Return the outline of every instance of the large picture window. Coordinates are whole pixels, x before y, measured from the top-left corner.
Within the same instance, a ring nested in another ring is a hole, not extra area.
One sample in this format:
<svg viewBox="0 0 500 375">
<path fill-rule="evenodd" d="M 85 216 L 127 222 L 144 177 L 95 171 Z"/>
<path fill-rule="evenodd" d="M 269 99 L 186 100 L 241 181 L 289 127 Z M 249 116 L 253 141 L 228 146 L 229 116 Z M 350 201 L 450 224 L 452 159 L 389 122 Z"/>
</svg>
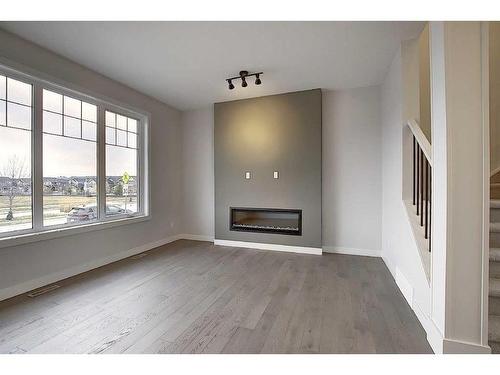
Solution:
<svg viewBox="0 0 500 375">
<path fill-rule="evenodd" d="M 145 192 L 147 163 L 145 138 L 147 123 L 147 116 L 124 107 L 51 84 L 45 81 L 0 67 L 0 239 L 58 228 L 81 226 L 144 216 L 148 214 Z"/>
<path fill-rule="evenodd" d="M 0 236 L 5 232 L 20 231 L 32 228 L 32 190 L 31 173 L 32 125 L 32 85 L 20 81 L 0 74 Z"/>
</svg>

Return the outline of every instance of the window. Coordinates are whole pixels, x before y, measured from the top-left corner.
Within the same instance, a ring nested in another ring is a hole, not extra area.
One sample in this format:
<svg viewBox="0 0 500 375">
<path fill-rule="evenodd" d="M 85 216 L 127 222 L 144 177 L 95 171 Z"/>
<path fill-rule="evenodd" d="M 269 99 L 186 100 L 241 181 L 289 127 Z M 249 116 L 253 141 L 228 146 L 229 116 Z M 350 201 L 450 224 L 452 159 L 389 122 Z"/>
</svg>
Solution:
<svg viewBox="0 0 500 375">
<path fill-rule="evenodd" d="M 43 226 L 79 224 L 85 222 L 97 220 L 97 106 L 93 104 L 48 90 L 44 89 L 43 94 Z"/>
<path fill-rule="evenodd" d="M 106 144 L 106 216 L 112 216 L 118 214 L 128 214 L 137 212 L 139 207 L 137 198 L 138 188 L 138 155 L 137 144 L 138 120 L 118 114 L 110 111 L 105 111 Z"/>
<path fill-rule="evenodd" d="M 32 190 L 31 173 L 32 123 L 32 85 L 20 81 L 0 74 L 0 236 L 7 232 L 27 230 L 32 228 Z"/>
<path fill-rule="evenodd" d="M 0 66 L 0 238 L 45 231 L 55 228 L 63 228 L 147 216 L 146 176 L 147 164 L 146 150 L 147 116 L 109 102 L 87 96 L 11 70 Z"/>
</svg>

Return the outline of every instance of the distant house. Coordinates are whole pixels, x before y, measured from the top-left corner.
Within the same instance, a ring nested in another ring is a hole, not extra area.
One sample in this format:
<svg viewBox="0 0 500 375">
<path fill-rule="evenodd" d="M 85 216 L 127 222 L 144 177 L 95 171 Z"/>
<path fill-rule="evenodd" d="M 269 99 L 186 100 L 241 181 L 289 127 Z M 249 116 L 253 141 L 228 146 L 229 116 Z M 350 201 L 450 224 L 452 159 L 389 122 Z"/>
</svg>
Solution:
<svg viewBox="0 0 500 375">
<path fill-rule="evenodd" d="M 69 183 L 69 178 L 63 177 L 44 177 L 43 180 L 43 187 L 44 193 L 53 194 L 60 195 L 58 194 L 63 194 L 68 191 Z"/>
<path fill-rule="evenodd" d="M 97 193 L 97 183 L 95 179 L 91 178 L 87 178 L 84 182 L 83 187 L 83 191 L 85 195 L 89 196 L 96 195 Z"/>
<path fill-rule="evenodd" d="M 75 195 L 96 196 L 98 188 L 97 179 L 91 176 L 80 176 L 62 177 L 43 177 L 43 190 L 44 194 L 62 195 Z M 12 182 L 9 177 L 0 176 L 0 195 L 9 195 L 12 187 L 16 195 L 31 195 L 32 189 L 31 178 L 25 178 L 17 179 Z M 106 180 L 106 194 L 115 194 L 119 186 L 120 191 L 120 195 L 137 195 L 137 185 L 135 177 L 131 177 L 128 184 L 124 185 L 120 176 L 109 176 Z"/>
<path fill-rule="evenodd" d="M 95 177 L 89 176 L 72 176 L 70 177 L 45 177 L 43 181 L 44 193 L 58 195 L 81 195 L 92 196 L 97 194 L 97 182 Z"/>
<path fill-rule="evenodd" d="M 32 190 L 31 185 L 31 179 L 29 178 L 11 179 L 10 177 L 0 176 L 0 195 L 10 195 L 12 190 L 15 195 L 30 195 Z"/>
</svg>

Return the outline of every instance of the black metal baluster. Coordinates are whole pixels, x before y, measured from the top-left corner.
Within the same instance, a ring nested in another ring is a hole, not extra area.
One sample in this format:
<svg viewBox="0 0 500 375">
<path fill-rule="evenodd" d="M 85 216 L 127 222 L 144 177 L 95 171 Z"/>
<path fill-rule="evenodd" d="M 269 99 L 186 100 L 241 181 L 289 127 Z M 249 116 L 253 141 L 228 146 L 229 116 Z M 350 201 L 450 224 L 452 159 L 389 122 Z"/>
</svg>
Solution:
<svg viewBox="0 0 500 375">
<path fill-rule="evenodd" d="M 417 192 L 416 207 L 417 211 L 416 212 L 418 217 L 419 213 L 419 207 L 420 191 L 419 187 L 420 181 L 419 176 L 420 176 L 419 172 L 420 166 L 420 154 L 421 152 L 420 145 L 418 145 L 417 154 L 417 173 L 416 177 L 417 181 L 416 188 Z"/>
<path fill-rule="evenodd" d="M 416 181 L 415 177 L 416 169 L 415 161 L 416 155 L 416 140 L 414 135 L 413 137 L 413 167 L 412 172 L 413 176 L 413 205 L 417 204 L 416 203 Z"/>
<path fill-rule="evenodd" d="M 425 239 L 428 239 L 428 222 L 429 210 L 428 206 L 429 200 L 429 164 L 427 158 L 425 161 L 425 199 Z"/>
<path fill-rule="evenodd" d="M 432 182 L 432 167 L 430 167 L 430 172 L 429 176 L 430 180 L 429 202 L 430 207 L 429 208 L 429 233 L 429 252 L 431 252 L 431 248 L 432 226 Z"/>
<path fill-rule="evenodd" d="M 423 174 L 424 166 L 424 154 L 422 150 L 421 153 L 421 158 L 420 177 L 420 181 L 421 179 L 420 186 L 421 191 L 420 210 L 420 214 L 421 212 L 420 219 L 420 225 L 423 226 L 424 215 L 423 214 L 424 193 L 424 172 Z"/>
</svg>

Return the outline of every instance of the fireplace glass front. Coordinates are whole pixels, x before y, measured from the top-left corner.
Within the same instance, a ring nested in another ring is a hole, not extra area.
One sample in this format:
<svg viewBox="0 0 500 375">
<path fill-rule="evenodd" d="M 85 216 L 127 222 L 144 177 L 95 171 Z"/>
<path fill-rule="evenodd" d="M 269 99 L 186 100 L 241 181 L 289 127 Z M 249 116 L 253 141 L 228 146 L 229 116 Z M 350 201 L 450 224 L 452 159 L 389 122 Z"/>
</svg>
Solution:
<svg viewBox="0 0 500 375">
<path fill-rule="evenodd" d="M 230 207 L 230 230 L 235 231 L 258 232 L 272 233 L 290 235 L 296 235 L 300 236 L 302 233 L 302 210 L 296 209 L 283 209 L 261 208 L 239 208 Z"/>
</svg>

